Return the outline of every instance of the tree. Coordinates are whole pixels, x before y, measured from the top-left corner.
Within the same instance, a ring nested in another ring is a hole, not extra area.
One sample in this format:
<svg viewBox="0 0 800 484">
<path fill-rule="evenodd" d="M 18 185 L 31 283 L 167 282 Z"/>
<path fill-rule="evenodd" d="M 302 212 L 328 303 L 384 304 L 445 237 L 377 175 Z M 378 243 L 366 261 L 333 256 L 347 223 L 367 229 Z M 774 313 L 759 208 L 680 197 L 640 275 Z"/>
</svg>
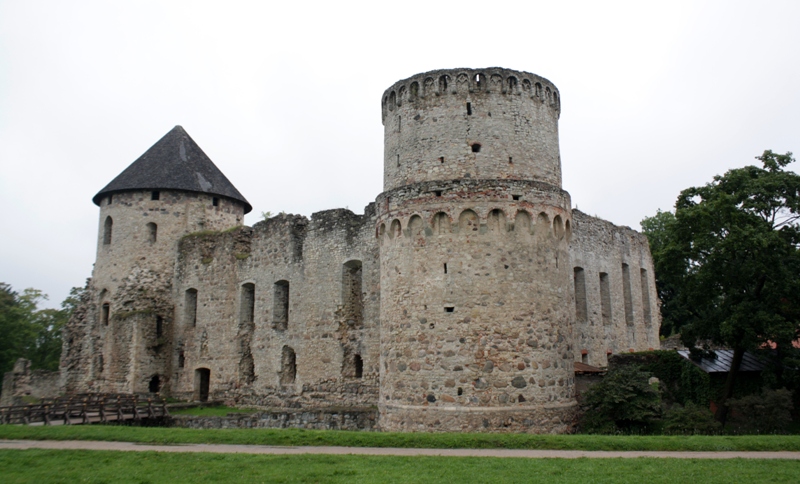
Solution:
<svg viewBox="0 0 800 484">
<path fill-rule="evenodd" d="M 731 396 L 745 350 L 759 348 L 769 341 L 781 347 L 790 347 L 791 341 L 799 336 L 800 306 L 800 175 L 783 169 L 794 160 L 790 153 L 780 155 L 768 150 L 758 157 L 764 167 L 749 166 L 731 170 L 704 186 L 685 189 L 677 199 L 674 218 L 661 213 L 643 222 L 652 231 L 659 290 L 670 324 L 679 329 L 684 343 L 693 347 L 698 341 L 707 340 L 732 348 L 734 352 L 732 365 L 723 392 L 718 401 L 717 419 L 724 423 L 728 410 L 726 402 Z"/>
<path fill-rule="evenodd" d="M 637 365 L 626 365 L 612 368 L 602 381 L 589 388 L 584 394 L 582 408 L 583 413 L 580 424 L 583 433 L 593 433 L 642 432 L 647 430 L 661 414 L 661 402 L 659 392 L 647 382 L 652 375 L 644 372 Z"/>
<path fill-rule="evenodd" d="M 77 305 L 82 288 L 72 288 L 69 295 L 61 305 L 62 309 L 37 309 L 38 304 L 48 297 L 40 291 L 33 289 L 25 289 L 21 295 L 11 289 L 8 284 L 0 283 L 0 375 L 12 370 L 15 361 L 20 357 L 30 359 L 32 369 L 58 370 L 62 345 L 61 330 L 68 320 Z"/>
</svg>

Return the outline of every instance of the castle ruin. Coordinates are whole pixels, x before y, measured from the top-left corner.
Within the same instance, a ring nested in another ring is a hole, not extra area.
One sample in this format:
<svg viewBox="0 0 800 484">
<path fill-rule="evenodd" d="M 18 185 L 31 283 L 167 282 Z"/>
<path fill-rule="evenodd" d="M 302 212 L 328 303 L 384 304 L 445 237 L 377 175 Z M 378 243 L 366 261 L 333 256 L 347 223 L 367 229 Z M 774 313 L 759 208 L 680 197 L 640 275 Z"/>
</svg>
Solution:
<svg viewBox="0 0 800 484">
<path fill-rule="evenodd" d="M 605 367 L 609 354 L 657 348 L 660 317 L 650 252 L 644 235 L 572 209 L 569 193 L 562 189 L 558 133 L 561 94 L 551 82 L 534 74 L 498 68 L 441 70 L 419 74 L 398 82 L 385 91 L 381 105 L 384 128 L 384 191 L 359 215 L 341 208 L 303 216 L 282 214 L 246 227 L 242 220 L 252 207 L 181 127 L 175 127 L 92 199 L 100 208 L 96 263 L 84 302 L 64 331 L 61 377 L 65 391 L 153 392 L 193 400 L 221 399 L 241 405 L 305 409 L 338 408 L 377 408 L 379 429 L 394 431 L 479 431 L 566 432 L 576 412 L 574 362 Z"/>
</svg>

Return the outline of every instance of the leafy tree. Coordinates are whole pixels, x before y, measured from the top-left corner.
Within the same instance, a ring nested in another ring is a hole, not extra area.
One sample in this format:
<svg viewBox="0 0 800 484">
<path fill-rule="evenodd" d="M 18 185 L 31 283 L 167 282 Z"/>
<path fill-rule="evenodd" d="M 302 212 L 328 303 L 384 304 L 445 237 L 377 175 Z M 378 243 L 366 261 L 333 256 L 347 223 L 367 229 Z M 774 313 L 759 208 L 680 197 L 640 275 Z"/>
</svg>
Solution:
<svg viewBox="0 0 800 484">
<path fill-rule="evenodd" d="M 640 432 L 648 430 L 661 413 L 661 402 L 659 392 L 647 382 L 651 375 L 635 365 L 626 365 L 612 368 L 602 381 L 589 388 L 583 395 L 581 430 L 586 433 Z"/>
<path fill-rule="evenodd" d="M 678 198 L 674 217 L 661 213 L 643 222 L 651 232 L 659 287 L 668 321 L 673 330 L 680 330 L 683 342 L 691 347 L 703 339 L 732 348 L 734 352 L 732 365 L 723 392 L 718 401 L 717 419 L 724 423 L 728 410 L 726 402 L 732 394 L 736 378 L 745 350 L 759 348 L 769 341 L 789 349 L 791 341 L 799 336 L 800 298 L 800 176 L 784 169 L 793 159 L 790 152 L 782 155 L 766 150 L 759 158 L 764 168 L 752 166 L 731 170 L 704 186 L 685 189 Z"/>
<path fill-rule="evenodd" d="M 58 370 L 62 344 L 61 337 L 61 329 L 68 320 L 77 305 L 82 289 L 73 287 L 69 295 L 61 305 L 62 309 L 37 309 L 38 304 L 48 297 L 40 291 L 33 289 L 25 289 L 21 295 L 12 290 L 8 284 L 0 283 L 0 375 L 12 369 L 15 361 L 21 357 L 31 360 L 31 366 L 35 369 Z"/>
</svg>

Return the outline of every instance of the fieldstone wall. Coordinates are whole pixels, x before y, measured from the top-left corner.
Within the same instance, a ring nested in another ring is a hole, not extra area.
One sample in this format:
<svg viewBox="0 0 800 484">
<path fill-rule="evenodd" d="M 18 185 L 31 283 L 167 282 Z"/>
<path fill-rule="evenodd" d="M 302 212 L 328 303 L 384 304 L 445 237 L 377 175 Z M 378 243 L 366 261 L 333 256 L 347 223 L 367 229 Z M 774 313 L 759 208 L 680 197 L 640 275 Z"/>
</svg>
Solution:
<svg viewBox="0 0 800 484">
<path fill-rule="evenodd" d="M 576 341 L 577 355 L 587 364 L 604 368 L 608 363 L 607 356 L 623 352 L 638 351 L 659 348 L 660 309 L 655 286 L 653 263 L 646 236 L 629 228 L 617 226 L 606 221 L 573 209 L 574 237 L 570 247 L 570 255 L 572 267 L 572 289 L 576 319 Z"/>
<path fill-rule="evenodd" d="M 206 429 L 251 428 L 291 428 L 325 430 L 350 430 L 373 431 L 378 430 L 377 422 L 378 417 L 376 408 L 323 408 L 304 410 L 280 409 L 271 409 L 267 411 L 250 414 L 234 414 L 224 417 L 204 417 L 184 415 L 172 415 L 171 420 L 171 426 L 183 428 Z"/>
<path fill-rule="evenodd" d="M 31 361 L 19 357 L 11 371 L 5 373 L 0 392 L 0 406 L 6 406 L 26 403 L 22 398 L 29 397 L 36 399 L 49 398 L 54 398 L 64 393 L 60 381 L 60 375 L 58 371 L 36 370 L 31 370 Z"/>
<path fill-rule="evenodd" d="M 196 290 L 197 306 L 195 313 L 184 304 L 179 306 L 176 331 L 172 395 L 189 397 L 195 394 L 195 372 L 203 367 L 210 370 L 210 397 L 242 404 L 272 406 L 374 405 L 377 400 L 379 368 L 379 273 L 374 233 L 375 219 L 374 208 L 370 205 L 360 217 L 347 210 L 333 210 L 314 214 L 310 221 L 302 216 L 280 215 L 246 228 L 224 234 L 184 238 L 182 243 L 176 279 L 179 294 Z M 196 314 L 196 318 L 190 322 L 189 313 Z"/>
</svg>

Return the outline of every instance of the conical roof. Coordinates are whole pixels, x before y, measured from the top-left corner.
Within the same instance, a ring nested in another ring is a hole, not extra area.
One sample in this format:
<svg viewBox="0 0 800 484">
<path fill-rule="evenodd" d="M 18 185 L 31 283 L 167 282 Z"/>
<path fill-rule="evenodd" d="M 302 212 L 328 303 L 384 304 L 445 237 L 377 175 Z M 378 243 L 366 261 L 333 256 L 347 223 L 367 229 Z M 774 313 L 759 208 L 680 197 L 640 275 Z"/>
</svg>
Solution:
<svg viewBox="0 0 800 484">
<path fill-rule="evenodd" d="M 93 202 L 99 206 L 103 197 L 116 192 L 136 190 L 178 190 L 213 194 L 236 200 L 244 204 L 246 214 L 253 208 L 181 126 L 176 126 L 157 142 L 93 197 Z"/>
</svg>

